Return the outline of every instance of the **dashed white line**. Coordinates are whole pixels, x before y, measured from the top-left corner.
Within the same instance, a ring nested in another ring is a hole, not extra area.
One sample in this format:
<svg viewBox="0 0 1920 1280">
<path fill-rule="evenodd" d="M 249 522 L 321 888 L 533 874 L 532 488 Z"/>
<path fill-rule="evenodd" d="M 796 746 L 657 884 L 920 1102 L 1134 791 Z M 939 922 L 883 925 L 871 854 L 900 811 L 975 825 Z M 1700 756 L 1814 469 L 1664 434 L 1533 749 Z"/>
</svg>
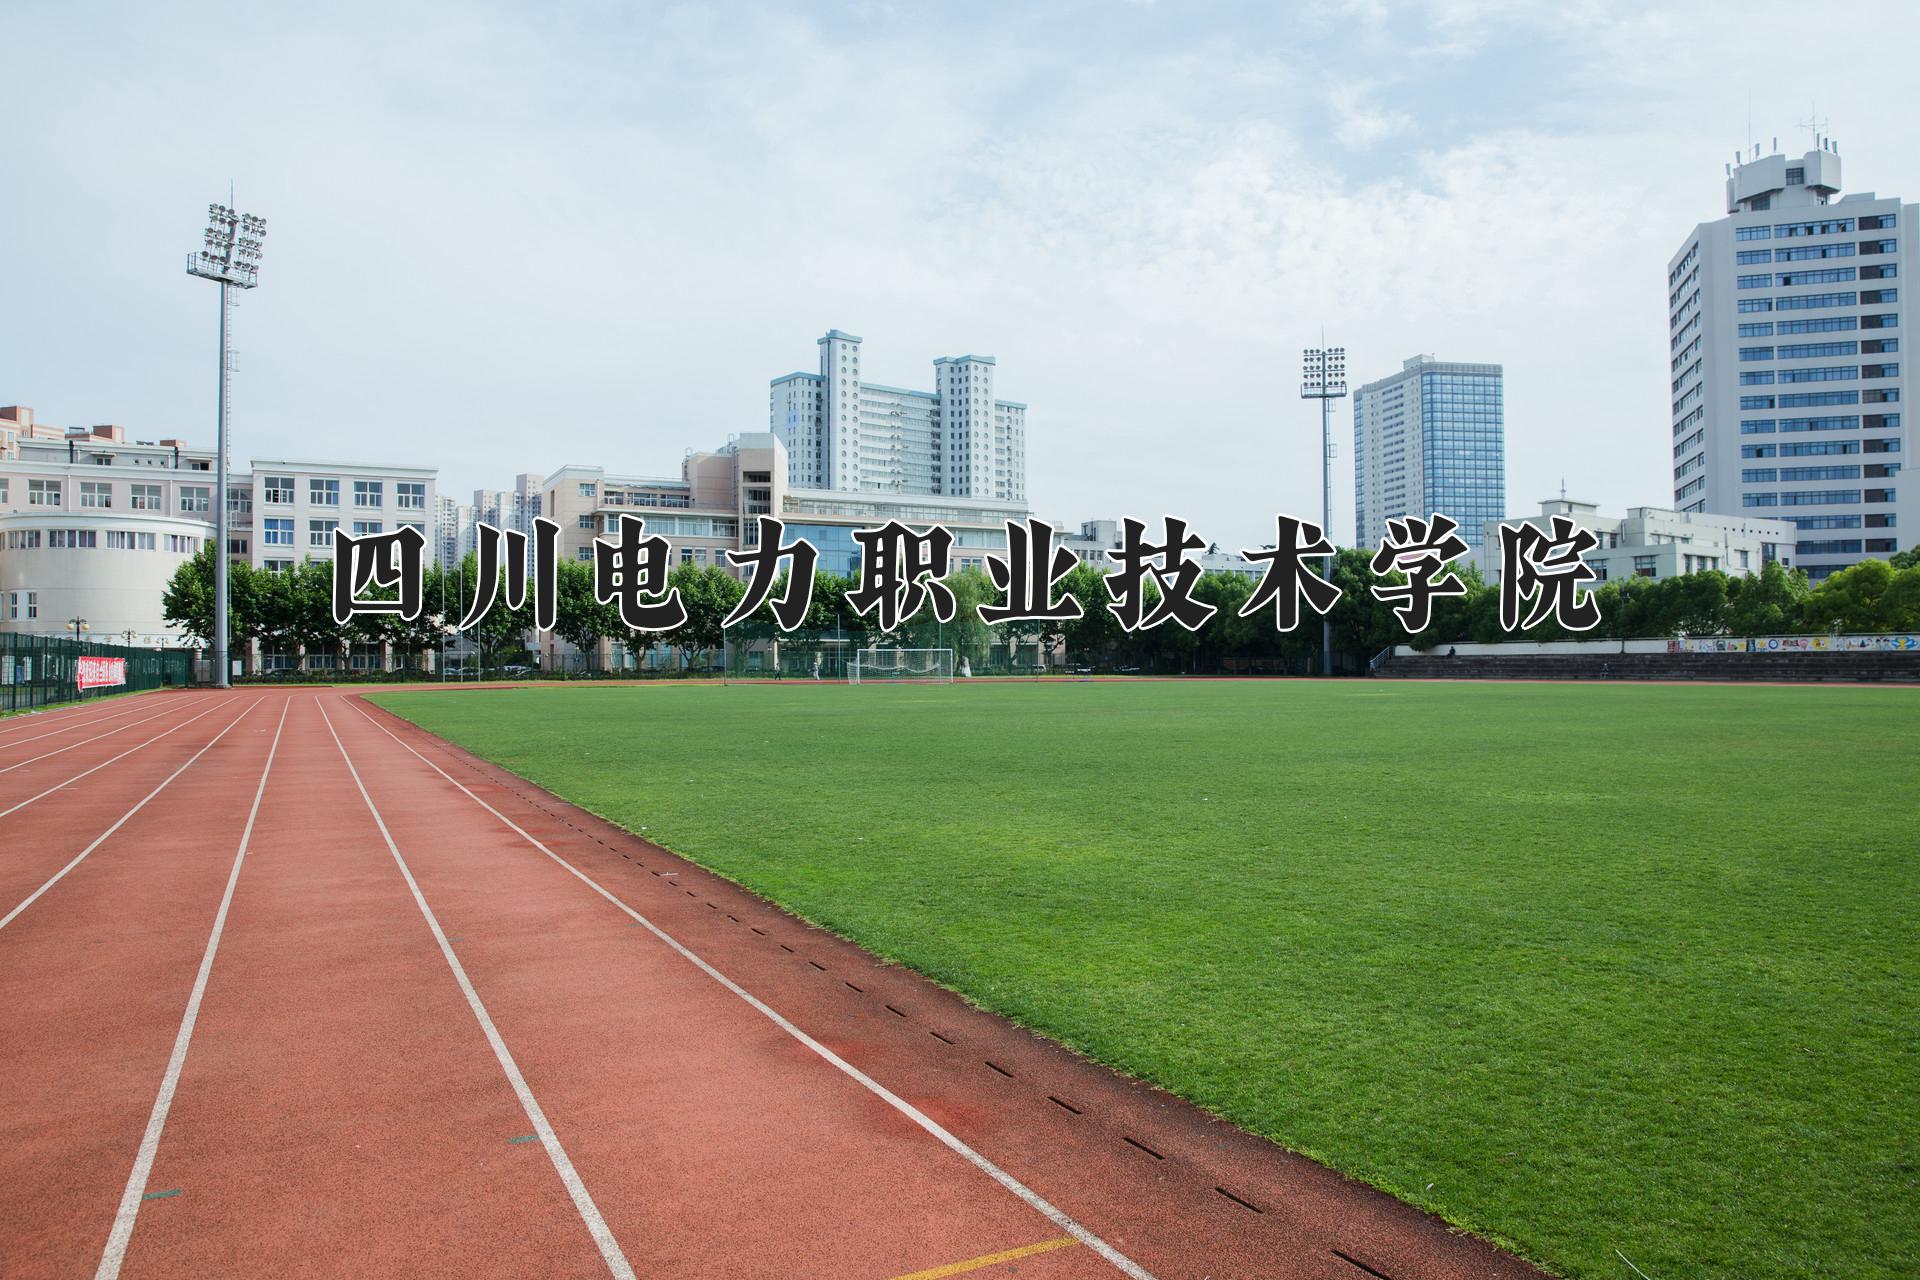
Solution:
<svg viewBox="0 0 1920 1280">
<path fill-rule="evenodd" d="M 264 699 L 256 699 L 216 735 L 64 866 L 31 894 L 0 918 L 0 929 L 3 929 L 83 861 L 162 791 L 196 762 Z"/>
<path fill-rule="evenodd" d="M 1 819 L 78 781 L 191 724 L 226 703 L 226 699 L 219 699 L 195 715 L 105 761 L 8 808 L 0 811 Z"/>
<path fill-rule="evenodd" d="M 233 897 L 292 700 L 288 699 L 283 707 L 210 934 L 167 1066 L 96 1274 L 96 1280 L 114 1280 L 119 1274 L 135 1224 L 147 1181 L 178 1084 Z"/>
<path fill-rule="evenodd" d="M 385 842 L 514 1091 L 613 1277 L 617 1280 L 636 1280 L 633 1270 L 572 1163 L 453 950 L 441 926 L 425 898 L 323 706 L 320 711 Z"/>
<path fill-rule="evenodd" d="M 377 718 L 356 704 L 361 714 L 393 740 L 533 846 L 706 974 L 828 1063 L 835 1067 L 1097 1254 L 1131 1280 L 1155 1280 L 1145 1269 L 912 1105 L 826 1047 L 544 844 L 382 724 Z"/>
</svg>

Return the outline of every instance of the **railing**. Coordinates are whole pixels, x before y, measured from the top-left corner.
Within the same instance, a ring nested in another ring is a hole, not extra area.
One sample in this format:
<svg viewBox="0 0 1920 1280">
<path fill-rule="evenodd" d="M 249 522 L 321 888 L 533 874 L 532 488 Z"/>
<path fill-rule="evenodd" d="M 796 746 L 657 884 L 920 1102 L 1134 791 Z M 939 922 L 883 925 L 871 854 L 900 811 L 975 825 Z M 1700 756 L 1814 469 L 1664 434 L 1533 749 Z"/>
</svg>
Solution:
<svg viewBox="0 0 1920 1280">
<path fill-rule="evenodd" d="M 0 632 L 0 712 L 75 701 L 108 693 L 187 685 L 191 682 L 192 653 L 185 649 L 151 649 L 78 641 L 64 637 Z M 80 657 L 125 658 L 126 685 L 91 691 L 80 689 L 77 678 Z"/>
</svg>

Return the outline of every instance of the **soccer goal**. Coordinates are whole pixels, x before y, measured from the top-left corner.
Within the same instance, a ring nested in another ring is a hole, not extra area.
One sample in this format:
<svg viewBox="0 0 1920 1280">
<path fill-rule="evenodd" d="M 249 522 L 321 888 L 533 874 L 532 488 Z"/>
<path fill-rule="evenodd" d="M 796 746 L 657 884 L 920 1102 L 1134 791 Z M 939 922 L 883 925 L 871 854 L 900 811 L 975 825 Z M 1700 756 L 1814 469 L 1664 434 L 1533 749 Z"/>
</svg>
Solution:
<svg viewBox="0 0 1920 1280">
<path fill-rule="evenodd" d="M 952 649 L 915 649 L 870 647 L 856 650 L 847 669 L 847 679 L 850 684 L 889 682 L 950 683 L 954 677 L 954 654 Z"/>
</svg>

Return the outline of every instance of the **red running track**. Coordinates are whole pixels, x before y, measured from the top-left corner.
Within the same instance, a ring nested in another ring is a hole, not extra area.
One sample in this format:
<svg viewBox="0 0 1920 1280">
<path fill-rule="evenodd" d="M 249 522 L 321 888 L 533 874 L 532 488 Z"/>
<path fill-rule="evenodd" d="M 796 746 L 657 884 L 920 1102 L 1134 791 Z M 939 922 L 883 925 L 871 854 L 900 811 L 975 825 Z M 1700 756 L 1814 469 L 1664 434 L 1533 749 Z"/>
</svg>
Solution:
<svg viewBox="0 0 1920 1280">
<path fill-rule="evenodd" d="M 137 699 L 150 722 L 95 738 L 121 722 L 75 717 L 70 734 L 0 752 L 0 770 L 44 747 L 72 747 L 1 779 L 0 882 L 0 1274 L 9 1277 L 417 1276 L 814 1277 L 855 1280 L 1300 1277 L 1318 1280 L 1504 1280 L 1538 1273 L 1422 1214 L 1077 1058 L 337 690 L 255 690 Z"/>
</svg>

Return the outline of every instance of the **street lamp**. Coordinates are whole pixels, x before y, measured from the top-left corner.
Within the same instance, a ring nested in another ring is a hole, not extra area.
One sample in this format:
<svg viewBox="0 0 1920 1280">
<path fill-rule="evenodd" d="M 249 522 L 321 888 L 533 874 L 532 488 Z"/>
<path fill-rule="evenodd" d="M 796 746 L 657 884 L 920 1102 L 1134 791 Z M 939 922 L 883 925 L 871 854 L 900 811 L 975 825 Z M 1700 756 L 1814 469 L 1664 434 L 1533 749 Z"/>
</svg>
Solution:
<svg viewBox="0 0 1920 1280">
<path fill-rule="evenodd" d="M 1303 349 L 1302 399 L 1318 399 L 1321 403 L 1323 495 L 1322 532 L 1331 543 L 1331 459 L 1333 452 L 1330 431 L 1331 401 L 1347 396 L 1346 359 L 1344 347 Z M 1332 675 L 1330 620 L 1323 614 L 1323 675 Z M 1330 581 L 1332 576 L 1332 557 L 1323 557 L 1323 576 Z"/>
<path fill-rule="evenodd" d="M 202 250 L 188 255 L 187 273 L 219 283 L 220 289 L 216 495 L 215 614 L 212 639 L 212 680 L 214 688 L 229 688 L 228 631 L 228 452 L 227 429 L 230 362 L 230 289 L 250 289 L 256 286 L 266 225 L 264 218 L 235 212 L 230 206 L 215 203 L 208 206 L 208 223 Z"/>
<path fill-rule="evenodd" d="M 75 617 L 68 620 L 68 624 L 73 628 L 76 644 L 80 643 L 82 634 L 90 632 L 90 623 L 84 617 Z"/>
</svg>

